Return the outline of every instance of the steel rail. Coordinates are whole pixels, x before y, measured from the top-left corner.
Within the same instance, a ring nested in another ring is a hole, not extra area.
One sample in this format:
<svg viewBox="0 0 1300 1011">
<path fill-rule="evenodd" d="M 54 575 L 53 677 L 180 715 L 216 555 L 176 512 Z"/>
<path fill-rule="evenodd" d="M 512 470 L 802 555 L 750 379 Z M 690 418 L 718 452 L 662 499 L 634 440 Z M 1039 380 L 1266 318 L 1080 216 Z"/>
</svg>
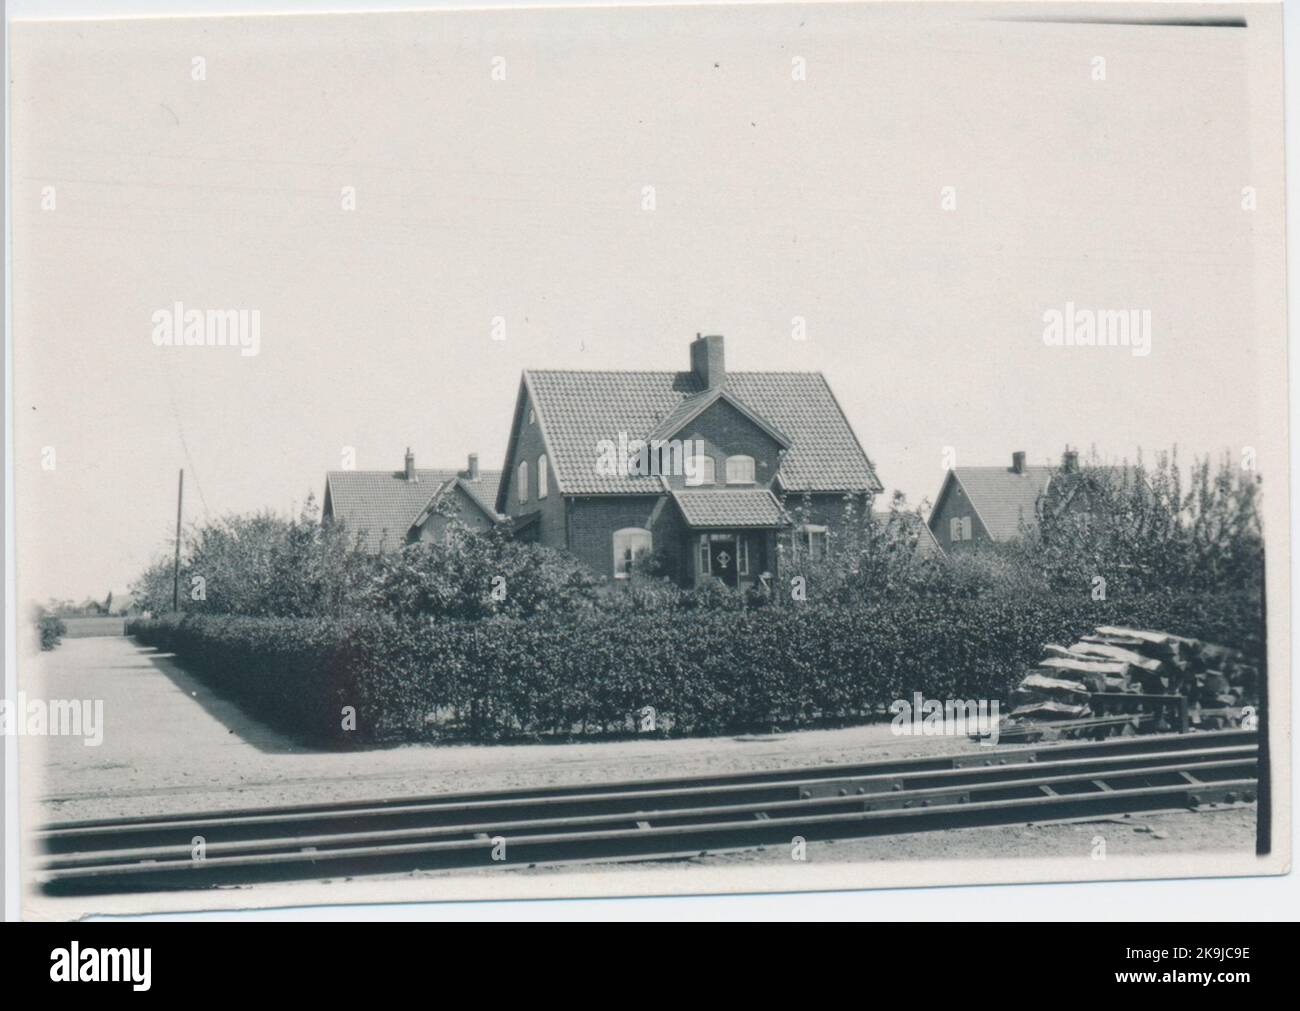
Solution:
<svg viewBox="0 0 1300 1011">
<path fill-rule="evenodd" d="M 350 818 L 384 814 L 397 815 L 516 806 L 529 802 L 552 803 L 586 803 L 609 799 L 692 793 L 708 788 L 729 789 L 785 788 L 791 784 L 890 775 L 914 775 L 1047 762 L 1064 762 L 1115 755 L 1171 755 L 1219 747 L 1254 745 L 1256 734 L 1252 731 L 1230 730 L 1192 734 L 1117 739 L 1086 743 L 1054 743 L 986 751 L 976 750 L 919 758 L 770 770 L 734 774 L 636 780 L 550 786 L 507 791 L 478 791 L 316 804 L 283 805 L 272 808 L 213 810 L 162 816 L 133 816 L 109 819 L 56 822 L 43 827 L 34 836 L 50 845 L 79 836 L 135 831 L 146 832 L 174 829 L 257 827 L 300 820 L 318 820 L 333 815 Z"/>
<path fill-rule="evenodd" d="M 790 817 L 612 829 L 589 833 L 549 832 L 520 836 L 396 844 L 379 848 L 366 846 L 292 853 L 245 854 L 204 859 L 110 864 L 82 868 L 50 869 L 38 875 L 47 886 L 78 882 L 92 887 L 96 879 L 116 880 L 173 875 L 173 882 L 183 887 L 201 886 L 224 871 L 274 867 L 306 866 L 308 873 L 293 876 L 317 876 L 320 863 L 354 861 L 378 871 L 374 861 L 445 854 L 460 858 L 444 862 L 445 868 L 501 866 L 490 858 L 499 841 L 507 845 L 508 864 L 515 867 L 553 859 L 576 858 L 581 851 L 589 861 L 634 854 L 665 839 L 694 840 L 693 851 L 789 840 L 792 830 L 810 839 L 908 832 L 1077 816 L 1145 812 L 1198 805 L 1192 799 L 1205 787 L 1177 784 L 1083 794 L 982 801 L 973 803 L 867 811 L 842 811 L 822 814 L 798 813 Z M 1257 786 L 1254 777 L 1216 782 L 1215 789 L 1247 795 Z"/>
<path fill-rule="evenodd" d="M 260 817 L 255 827 L 307 825 L 312 822 L 356 821 L 363 819 L 388 819 L 400 815 L 413 818 L 497 812 L 507 813 L 585 806 L 611 810 L 638 811 L 646 801 L 672 801 L 685 805 L 711 805 L 720 797 L 738 797 L 736 804 L 754 801 L 740 794 L 759 792 L 770 795 L 773 803 L 790 796 L 804 800 L 832 789 L 839 795 L 910 791 L 928 785 L 951 785 L 992 779 L 1007 784 L 1045 774 L 1045 770 L 1063 770 L 1100 775 L 1139 761 L 1165 768 L 1216 759 L 1255 758 L 1258 748 L 1253 744 L 1164 754 L 1133 756 L 1110 756 L 1067 763 L 1029 763 L 1013 766 L 980 766 L 925 772 L 809 780 L 797 779 L 777 784 L 739 784 L 711 789 L 632 792 L 624 794 L 584 794 L 543 798 L 536 801 L 474 802 L 443 805 L 418 805 L 353 811 L 345 820 L 328 810 L 318 816 L 303 811 L 283 818 L 271 812 Z M 165 831 L 247 828 L 248 823 L 209 818 L 129 827 L 129 834 L 140 834 L 140 830 Z M 92 830 L 84 826 L 70 833 L 47 833 L 44 841 L 63 845 L 84 845 Z M 107 837 L 125 835 L 123 829 L 115 826 L 103 834 Z M 624 802 L 635 803 L 636 807 L 617 807 Z"/>
<path fill-rule="evenodd" d="M 1250 775 L 1258 758 L 1253 754 L 1232 759 L 1186 763 L 1175 768 L 1165 765 L 1115 768 L 1107 771 L 1083 771 L 1013 780 L 990 778 L 986 781 L 897 792 L 886 790 L 778 801 L 668 808 L 651 808 L 572 817 L 477 822 L 403 829 L 388 829 L 205 843 L 208 859 L 215 853 L 271 851 L 297 852 L 307 847 L 368 843 L 378 846 L 407 839 L 458 836 L 475 837 L 521 831 L 539 831 L 547 828 L 568 829 L 634 821 L 675 821 L 721 817 L 743 817 L 764 813 L 775 819 L 774 812 L 801 811 L 853 804 L 869 810 L 932 806 L 935 802 L 968 803 L 975 795 L 996 792 L 1015 792 L 1033 798 L 1044 795 L 1041 789 L 1104 782 L 1114 791 L 1116 782 L 1173 775 L 1235 772 L 1234 778 Z M 192 842 L 178 844 L 120 849 L 98 852 L 75 852 L 58 856 L 48 864 L 61 869 L 124 861 L 162 860 L 170 856 L 189 856 Z"/>
<path fill-rule="evenodd" d="M 188 844 L 194 836 L 232 841 L 301 834 L 345 833 L 359 825 L 391 832 L 406 827 L 456 826 L 467 822 L 548 820 L 597 814 L 625 814 L 651 809 L 704 807 L 720 805 L 769 804 L 827 796 L 869 795 L 888 791 L 897 796 L 928 787 L 960 787 L 992 780 L 1005 785 L 1054 773 L 1103 776 L 1116 769 L 1141 765 L 1168 769 L 1216 759 L 1256 759 L 1256 744 L 1132 756 L 1110 755 L 1069 762 L 1034 762 L 864 776 L 790 780 L 780 783 L 734 784 L 721 787 L 548 796 L 532 800 L 485 801 L 359 809 L 344 815 L 334 811 L 314 812 L 297 811 L 285 817 L 273 811 L 249 820 L 211 818 L 97 829 L 84 826 L 70 832 L 50 832 L 36 837 L 52 855 L 91 850 L 146 848 L 156 845 L 159 836 L 181 837 Z"/>
</svg>

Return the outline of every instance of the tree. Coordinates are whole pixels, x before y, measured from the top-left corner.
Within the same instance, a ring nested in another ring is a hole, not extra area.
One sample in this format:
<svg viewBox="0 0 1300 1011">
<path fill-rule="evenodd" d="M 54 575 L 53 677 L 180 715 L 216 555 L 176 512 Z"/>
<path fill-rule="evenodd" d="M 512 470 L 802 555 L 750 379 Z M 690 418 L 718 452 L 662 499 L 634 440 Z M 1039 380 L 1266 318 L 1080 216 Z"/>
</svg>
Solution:
<svg viewBox="0 0 1300 1011">
<path fill-rule="evenodd" d="M 1194 460 L 1184 481 L 1175 450 L 1158 455 L 1154 467 L 1147 468 L 1140 457 L 1135 466 L 1107 467 L 1094 458 L 1075 470 L 1058 470 L 1037 507 L 1037 533 L 1025 539 L 1025 548 L 1053 587 L 1066 588 L 1089 584 L 1101 576 L 1108 594 L 1120 590 L 1261 590 L 1263 574 L 1263 541 L 1260 508 L 1261 481 L 1255 472 L 1236 467 L 1227 455 L 1215 465 L 1209 457 Z"/>
</svg>

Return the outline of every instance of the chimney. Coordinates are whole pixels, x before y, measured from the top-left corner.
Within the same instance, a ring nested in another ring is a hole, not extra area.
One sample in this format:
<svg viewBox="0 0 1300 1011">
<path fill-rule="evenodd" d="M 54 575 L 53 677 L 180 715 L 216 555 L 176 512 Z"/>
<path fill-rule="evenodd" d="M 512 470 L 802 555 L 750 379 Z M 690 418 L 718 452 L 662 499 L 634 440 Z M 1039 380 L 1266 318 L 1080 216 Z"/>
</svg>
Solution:
<svg viewBox="0 0 1300 1011">
<path fill-rule="evenodd" d="M 410 448 L 408 447 L 405 454 L 404 469 L 405 477 L 408 482 L 416 482 L 418 479 L 416 475 L 415 467 L 414 456 Z"/>
<path fill-rule="evenodd" d="M 709 390 L 723 385 L 726 379 L 724 340 L 723 335 L 698 335 L 691 347 L 691 369 Z"/>
<path fill-rule="evenodd" d="M 469 480 L 474 481 L 479 480 L 479 458 L 477 453 L 470 453 L 468 456 L 468 470 L 467 475 Z"/>
<path fill-rule="evenodd" d="M 1025 472 L 1025 465 L 1026 455 L 1025 451 L 1015 451 L 1012 455 L 1012 465 L 1011 469 L 1013 473 L 1022 474 Z"/>
<path fill-rule="evenodd" d="M 1067 447 L 1062 457 L 1062 469 L 1067 472 L 1074 472 L 1078 470 L 1078 450 L 1071 450 Z"/>
</svg>

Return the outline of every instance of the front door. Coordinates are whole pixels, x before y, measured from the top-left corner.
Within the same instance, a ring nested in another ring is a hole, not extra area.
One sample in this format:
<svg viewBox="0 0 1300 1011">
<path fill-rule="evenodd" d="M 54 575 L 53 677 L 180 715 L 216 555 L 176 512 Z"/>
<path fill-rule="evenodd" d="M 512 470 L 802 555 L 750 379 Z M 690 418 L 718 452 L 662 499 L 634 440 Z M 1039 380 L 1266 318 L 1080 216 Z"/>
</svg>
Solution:
<svg viewBox="0 0 1300 1011">
<path fill-rule="evenodd" d="M 737 543 L 734 537 L 716 537 L 709 540 L 711 574 L 730 587 L 738 586 Z"/>
</svg>

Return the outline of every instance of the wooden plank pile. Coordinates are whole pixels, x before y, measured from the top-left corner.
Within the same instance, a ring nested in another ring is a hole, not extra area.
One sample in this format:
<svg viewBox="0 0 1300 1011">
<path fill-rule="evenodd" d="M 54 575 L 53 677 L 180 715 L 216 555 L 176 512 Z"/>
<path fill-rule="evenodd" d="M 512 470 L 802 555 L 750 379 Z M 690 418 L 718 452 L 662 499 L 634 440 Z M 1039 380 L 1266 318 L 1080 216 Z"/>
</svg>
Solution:
<svg viewBox="0 0 1300 1011">
<path fill-rule="evenodd" d="M 1259 671 L 1236 649 L 1162 632 L 1102 625 L 1070 646 L 1044 645 L 1044 658 L 1021 682 L 1013 694 L 1012 720 L 1076 720 L 1102 714 L 1092 702 L 1094 694 L 1113 701 L 1117 693 L 1134 695 L 1135 711 L 1140 710 L 1142 696 L 1183 696 L 1193 722 L 1201 722 L 1200 715 L 1238 712 L 1242 706 L 1256 702 Z"/>
</svg>

